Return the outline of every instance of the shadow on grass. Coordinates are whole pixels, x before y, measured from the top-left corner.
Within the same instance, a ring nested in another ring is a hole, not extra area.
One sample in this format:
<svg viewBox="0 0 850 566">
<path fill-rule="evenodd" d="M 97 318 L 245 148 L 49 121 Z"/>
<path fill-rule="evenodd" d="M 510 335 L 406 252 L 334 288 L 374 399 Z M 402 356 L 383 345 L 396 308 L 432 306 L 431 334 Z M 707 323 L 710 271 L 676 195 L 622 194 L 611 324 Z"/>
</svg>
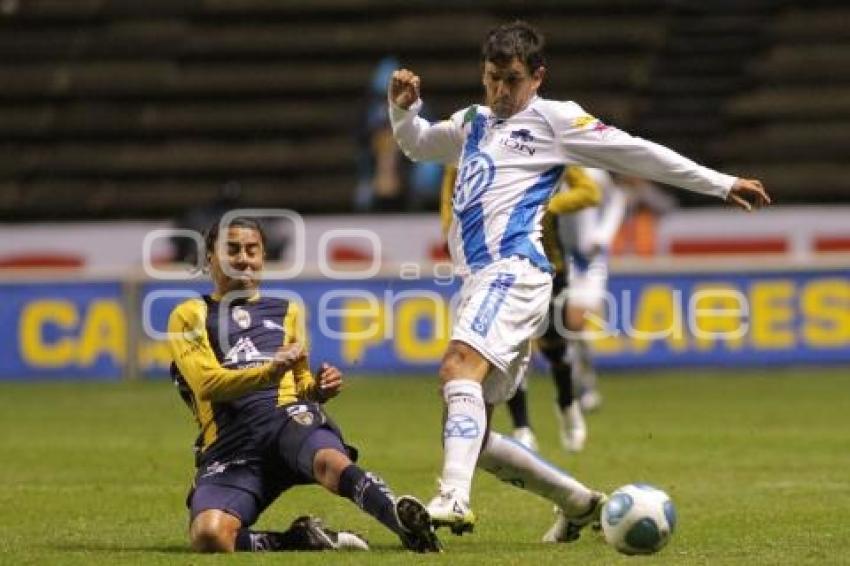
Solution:
<svg viewBox="0 0 850 566">
<path fill-rule="evenodd" d="M 67 552 L 120 553 L 161 553 L 178 555 L 193 554 L 192 550 L 187 546 L 174 544 L 170 545 L 155 544 L 145 545 L 123 545 L 119 543 L 83 542 L 66 542 L 47 545 L 50 549 Z M 449 554 L 476 554 L 492 552 L 503 552 L 509 554 L 533 555 L 537 552 L 545 553 L 551 550 L 552 545 L 542 545 L 536 542 L 512 542 L 501 545 L 495 544 L 491 541 L 471 541 L 460 544 L 454 543 L 455 538 L 442 537 L 445 552 Z M 370 554 L 391 555 L 408 553 L 400 545 L 379 543 L 370 545 Z M 308 552 L 302 554 L 314 554 Z"/>
<path fill-rule="evenodd" d="M 191 549 L 185 545 L 162 545 L 158 544 L 142 545 L 123 545 L 119 543 L 108 544 L 110 543 L 90 542 L 86 543 L 80 542 L 63 542 L 49 545 L 50 549 L 64 551 L 119 553 L 149 553 L 153 552 L 173 554 L 188 554 L 192 553 Z"/>
</svg>

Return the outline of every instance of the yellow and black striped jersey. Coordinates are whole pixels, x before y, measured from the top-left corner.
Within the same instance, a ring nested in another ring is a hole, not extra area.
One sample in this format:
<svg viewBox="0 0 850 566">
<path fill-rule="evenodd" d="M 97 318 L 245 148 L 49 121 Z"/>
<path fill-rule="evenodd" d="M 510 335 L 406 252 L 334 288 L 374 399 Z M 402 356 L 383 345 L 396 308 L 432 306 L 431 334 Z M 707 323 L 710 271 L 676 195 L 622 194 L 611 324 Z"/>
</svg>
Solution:
<svg viewBox="0 0 850 566">
<path fill-rule="evenodd" d="M 233 456 L 249 449 L 257 434 L 274 416 L 276 407 L 311 397 L 315 390 L 315 382 L 306 359 L 281 376 L 273 374 L 269 363 L 277 349 L 282 345 L 306 340 L 299 306 L 287 300 L 257 295 L 250 299 L 223 303 L 213 296 L 187 300 L 173 310 L 169 319 L 169 345 L 173 359 L 172 375 L 183 399 L 194 413 L 200 432 L 196 445 L 199 463 Z"/>
</svg>

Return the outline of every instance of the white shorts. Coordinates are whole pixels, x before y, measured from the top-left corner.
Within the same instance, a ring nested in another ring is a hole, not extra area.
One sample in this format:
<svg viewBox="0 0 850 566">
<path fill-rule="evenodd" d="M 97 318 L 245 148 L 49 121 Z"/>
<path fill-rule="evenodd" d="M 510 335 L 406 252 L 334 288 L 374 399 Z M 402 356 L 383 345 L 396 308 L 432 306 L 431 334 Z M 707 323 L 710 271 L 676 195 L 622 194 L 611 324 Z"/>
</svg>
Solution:
<svg viewBox="0 0 850 566">
<path fill-rule="evenodd" d="M 583 309 L 597 311 L 603 307 L 605 294 L 607 289 L 608 275 L 608 269 L 607 254 L 598 254 L 587 264 L 580 267 L 575 260 L 571 261 L 568 280 L 567 297 L 568 308 L 574 306 Z"/>
<path fill-rule="evenodd" d="M 457 309 L 451 338 L 465 343 L 472 347 L 493 365 L 495 370 L 488 375 L 483 384 L 484 401 L 491 404 L 504 402 L 513 396 L 525 376 L 530 359 L 532 339 L 544 331 L 552 287 L 551 275 L 533 266 L 529 261 L 522 258 L 508 258 L 497 261 L 465 279 L 460 292 L 460 301 Z"/>
</svg>

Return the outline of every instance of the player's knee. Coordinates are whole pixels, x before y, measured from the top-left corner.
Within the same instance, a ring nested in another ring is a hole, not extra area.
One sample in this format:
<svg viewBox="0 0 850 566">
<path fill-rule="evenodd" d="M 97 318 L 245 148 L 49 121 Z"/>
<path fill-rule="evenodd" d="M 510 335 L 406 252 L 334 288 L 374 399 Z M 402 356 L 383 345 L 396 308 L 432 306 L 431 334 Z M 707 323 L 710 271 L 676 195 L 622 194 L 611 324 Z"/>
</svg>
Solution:
<svg viewBox="0 0 850 566">
<path fill-rule="evenodd" d="M 216 510 L 208 510 L 199 514 L 192 523 L 190 530 L 191 547 L 197 552 L 206 553 L 229 553 L 234 551 L 236 535 L 239 525 L 238 519 L 222 511 Z"/>
<path fill-rule="evenodd" d="M 462 360 L 459 354 L 451 352 L 447 352 L 440 366 L 439 373 L 441 384 L 445 384 L 460 375 L 460 369 L 462 366 Z"/>
<path fill-rule="evenodd" d="M 469 379 L 481 382 L 489 370 L 489 363 L 476 351 L 468 345 L 458 342 L 451 342 L 442 360 L 439 372 L 442 386 L 455 379 Z"/>
<path fill-rule="evenodd" d="M 573 332 L 579 332 L 584 328 L 587 311 L 581 307 L 570 307 L 567 311 L 567 329 Z"/>
<path fill-rule="evenodd" d="M 338 450 L 331 448 L 324 448 L 316 452 L 313 462 L 313 471 L 315 481 L 327 489 L 334 493 L 338 493 L 339 480 L 342 473 L 352 462 L 348 456 Z"/>
</svg>

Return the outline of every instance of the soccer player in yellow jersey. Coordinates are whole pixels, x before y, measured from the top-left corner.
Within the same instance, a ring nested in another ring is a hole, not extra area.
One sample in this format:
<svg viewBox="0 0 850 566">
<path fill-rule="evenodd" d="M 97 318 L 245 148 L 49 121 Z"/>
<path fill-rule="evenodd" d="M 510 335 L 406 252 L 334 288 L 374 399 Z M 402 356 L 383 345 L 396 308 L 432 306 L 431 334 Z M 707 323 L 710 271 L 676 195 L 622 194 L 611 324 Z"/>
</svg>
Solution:
<svg viewBox="0 0 850 566">
<path fill-rule="evenodd" d="M 227 226 L 213 225 L 206 238 L 207 257 L 215 293 L 183 302 L 174 309 L 169 320 L 169 344 L 173 358 L 172 375 L 182 397 L 193 412 L 201 432 L 196 442 L 196 479 L 186 502 L 190 509 L 190 536 L 193 549 L 203 552 L 330 549 L 369 549 L 365 541 L 351 533 L 330 531 L 311 518 L 300 518 L 287 532 L 259 532 L 248 529 L 279 495 L 294 485 L 318 483 L 331 492 L 349 499 L 398 535 L 405 548 L 423 553 L 441 549 L 424 506 L 412 496 L 395 497 L 383 481 L 355 464 L 357 451 L 343 442 L 341 432 L 324 410 L 323 404 L 341 391 L 343 376 L 339 369 L 323 363 L 315 377 L 310 370 L 299 308 L 293 301 L 262 295 L 259 284 L 264 264 L 265 236 L 260 224 L 253 219 L 235 218 Z"/>
</svg>

